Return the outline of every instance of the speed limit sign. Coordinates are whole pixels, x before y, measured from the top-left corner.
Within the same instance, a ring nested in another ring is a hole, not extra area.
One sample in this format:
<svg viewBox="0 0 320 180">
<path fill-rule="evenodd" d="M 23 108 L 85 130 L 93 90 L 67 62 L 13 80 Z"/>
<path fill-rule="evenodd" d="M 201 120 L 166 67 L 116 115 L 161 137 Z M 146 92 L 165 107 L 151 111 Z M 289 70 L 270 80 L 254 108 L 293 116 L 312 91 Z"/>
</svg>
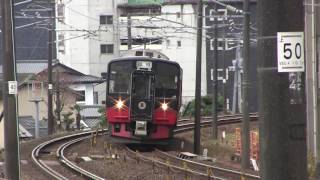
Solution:
<svg viewBox="0 0 320 180">
<path fill-rule="evenodd" d="M 278 32 L 277 35 L 277 40 L 278 62 L 278 72 L 304 72 L 305 68 L 304 61 L 304 33 L 302 32 Z"/>
</svg>

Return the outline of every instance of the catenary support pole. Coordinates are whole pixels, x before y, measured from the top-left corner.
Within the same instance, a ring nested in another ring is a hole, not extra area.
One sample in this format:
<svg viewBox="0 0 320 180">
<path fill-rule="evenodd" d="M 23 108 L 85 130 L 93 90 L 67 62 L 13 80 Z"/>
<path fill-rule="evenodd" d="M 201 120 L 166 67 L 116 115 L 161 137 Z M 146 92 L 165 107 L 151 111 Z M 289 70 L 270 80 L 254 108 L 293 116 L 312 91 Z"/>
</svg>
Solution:
<svg viewBox="0 0 320 180">
<path fill-rule="evenodd" d="M 232 104 L 232 113 L 234 114 L 238 112 L 237 109 L 238 93 L 238 84 L 239 66 L 239 62 L 241 57 L 240 48 L 240 43 L 238 42 L 236 49 L 236 55 L 235 60 L 232 61 L 232 62 L 234 69 L 233 91 Z"/>
<path fill-rule="evenodd" d="M 222 63 L 222 67 L 224 74 L 223 82 L 222 87 L 223 104 L 223 112 L 226 113 L 227 113 L 227 105 L 226 101 L 227 97 L 227 87 L 226 82 L 227 84 L 227 79 L 228 75 L 227 74 L 228 72 L 226 66 L 226 42 L 227 44 L 226 37 L 226 27 L 223 27 L 223 33 L 222 31 L 223 39 L 223 46 Z M 223 24 L 227 23 L 225 22 L 225 18 L 223 18 Z"/>
<path fill-rule="evenodd" d="M 128 43 L 127 41 L 128 45 L 127 43 L 128 47 L 128 50 L 131 50 L 132 48 L 132 40 L 131 29 L 132 21 L 131 16 L 128 12 L 127 17 L 127 29 Z"/>
<path fill-rule="evenodd" d="M 243 11 L 244 15 L 243 26 L 243 69 L 242 92 L 242 123 L 241 144 L 242 148 L 241 157 L 241 168 L 244 169 L 249 169 L 250 165 L 250 129 L 249 108 L 249 90 L 250 82 L 249 77 L 250 71 L 249 73 L 250 57 L 250 8 L 249 10 L 250 5 L 249 0 L 243 0 Z"/>
<path fill-rule="evenodd" d="M 1 0 L 0 3 L 2 20 L 2 46 L 3 64 L 2 68 L 3 74 L 3 92 L 4 124 L 4 128 L 5 168 L 5 179 L 16 180 L 20 179 L 19 151 L 19 137 L 18 130 L 17 107 L 17 88 L 16 67 L 15 56 L 14 35 L 13 8 L 13 4 L 12 0 Z"/>
<path fill-rule="evenodd" d="M 196 72 L 195 93 L 195 117 L 194 138 L 194 153 L 196 154 L 200 154 L 200 134 L 201 108 L 201 61 L 202 55 L 201 57 L 202 47 L 202 23 L 203 25 L 202 19 L 203 9 L 203 4 L 202 0 L 198 0 L 197 30 L 197 39 L 196 60 Z"/>
<path fill-rule="evenodd" d="M 52 66 L 53 50 L 52 46 L 53 42 L 53 26 L 52 13 L 53 12 L 49 11 L 50 23 L 49 27 L 48 46 L 48 86 L 48 126 L 48 135 L 49 135 L 53 134 L 54 130 L 54 126 L 53 111 L 53 105 L 52 100 L 53 92 L 52 73 Z"/>
<path fill-rule="evenodd" d="M 302 180 L 307 179 L 307 173 L 306 132 L 305 134 L 306 126 L 305 100 L 304 93 L 304 72 L 300 78 L 300 74 L 296 73 L 294 74 L 301 83 L 301 88 L 289 89 L 289 73 L 278 73 L 277 68 L 277 32 L 304 32 L 304 18 L 303 5 L 304 1 L 298 0 L 259 0 L 258 2 L 258 55 L 257 60 L 259 61 L 258 72 L 259 83 L 258 94 L 259 98 L 260 154 L 261 164 L 260 173 L 263 180 L 282 180 L 286 179 L 295 180 Z"/>
<path fill-rule="evenodd" d="M 61 92 L 60 79 L 60 74 L 59 70 L 56 70 L 56 84 L 55 82 L 56 90 L 56 109 L 57 107 L 56 114 L 57 122 L 58 128 L 61 128 L 61 113 L 62 109 L 61 104 L 61 95 L 60 97 Z"/>
<path fill-rule="evenodd" d="M 218 72 L 217 73 L 218 65 L 218 19 L 216 16 L 214 19 L 214 55 L 213 64 L 212 81 L 213 85 L 212 96 L 212 139 L 216 140 L 218 137 L 218 132 L 217 121 L 218 117 L 217 113 L 218 99 L 217 101 L 218 95 L 218 78 L 217 80 Z M 215 3 L 215 14 L 217 14 L 217 6 Z"/>
<path fill-rule="evenodd" d="M 35 123 L 35 138 L 39 138 L 39 101 L 37 100 L 34 101 L 35 105 L 36 112 Z"/>
</svg>

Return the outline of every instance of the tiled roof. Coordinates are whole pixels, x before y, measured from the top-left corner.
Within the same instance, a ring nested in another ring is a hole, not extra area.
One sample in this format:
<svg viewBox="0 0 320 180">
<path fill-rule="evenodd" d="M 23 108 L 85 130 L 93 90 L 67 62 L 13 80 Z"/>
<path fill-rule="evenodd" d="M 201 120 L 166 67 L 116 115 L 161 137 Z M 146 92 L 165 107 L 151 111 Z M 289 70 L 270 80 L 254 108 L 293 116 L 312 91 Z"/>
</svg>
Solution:
<svg viewBox="0 0 320 180">
<path fill-rule="evenodd" d="M 35 119 L 31 116 L 20 116 L 19 119 L 19 123 L 20 125 L 34 136 L 35 134 Z M 42 137 L 46 137 L 47 135 L 47 121 L 45 121 L 41 120 L 40 122 L 39 120 L 39 136 Z"/>
<path fill-rule="evenodd" d="M 83 122 L 91 128 L 97 127 L 100 122 L 101 121 L 97 118 L 86 118 L 88 119 L 84 119 Z"/>
<path fill-rule="evenodd" d="M 41 63 L 30 63 L 26 62 L 20 63 L 18 61 L 17 66 L 17 73 L 26 74 L 36 74 L 47 68 L 47 63 L 39 62 Z M 2 75 L 2 65 L 0 65 L 0 72 Z"/>
<path fill-rule="evenodd" d="M 102 79 L 103 78 L 93 76 L 91 75 L 83 75 L 85 76 L 81 76 L 79 77 L 74 79 L 74 82 L 83 84 L 88 83 L 101 83 L 105 81 Z"/>
<path fill-rule="evenodd" d="M 81 118 L 85 124 L 91 128 L 97 127 L 100 122 L 100 120 L 99 118 L 101 115 L 102 114 L 97 111 L 101 108 L 105 106 L 102 105 L 82 105 L 84 106 L 80 106 L 81 110 L 80 112 Z"/>
<path fill-rule="evenodd" d="M 101 107 L 105 107 L 101 105 L 83 105 L 85 106 L 80 106 L 81 109 L 80 114 L 82 118 L 83 116 L 83 119 L 90 118 L 97 118 L 101 116 L 101 115 L 98 111 Z"/>
<path fill-rule="evenodd" d="M 197 4 L 199 0 L 164 0 L 163 4 L 166 5 L 182 4 Z M 243 0 L 219 0 L 219 2 L 224 3 L 237 3 L 241 2 L 242 4 Z M 250 0 L 250 2 L 257 2 L 257 0 Z M 205 1 L 208 2 L 210 2 L 210 0 Z"/>
<path fill-rule="evenodd" d="M 31 138 L 34 136 L 20 124 L 19 125 L 19 137 L 22 138 Z"/>
</svg>

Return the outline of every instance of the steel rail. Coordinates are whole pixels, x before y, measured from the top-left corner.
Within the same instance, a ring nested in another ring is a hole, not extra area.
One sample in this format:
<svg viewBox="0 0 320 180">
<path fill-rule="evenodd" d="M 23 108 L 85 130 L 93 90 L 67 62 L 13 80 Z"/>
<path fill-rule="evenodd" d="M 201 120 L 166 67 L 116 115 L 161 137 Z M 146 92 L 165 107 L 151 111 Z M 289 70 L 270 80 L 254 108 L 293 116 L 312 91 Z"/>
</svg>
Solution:
<svg viewBox="0 0 320 180">
<path fill-rule="evenodd" d="M 242 119 L 242 114 L 228 114 L 224 115 L 219 115 L 218 118 L 222 118 L 235 117 L 241 117 Z M 194 120 L 191 118 L 182 118 L 177 121 L 179 122 L 188 121 L 190 120 Z M 202 119 L 212 119 L 212 117 L 210 116 L 206 116 L 202 117 Z M 250 116 L 257 116 L 258 113 L 254 112 L 256 113 L 250 113 Z"/>
<path fill-rule="evenodd" d="M 59 161 L 64 164 L 71 169 L 72 169 L 78 173 L 82 176 L 84 176 L 84 177 L 96 180 L 105 180 L 105 179 L 90 172 L 85 170 L 82 168 L 76 165 L 64 156 L 64 152 L 66 148 L 77 143 L 86 139 L 91 138 L 89 137 L 82 137 L 77 139 L 76 139 L 63 144 L 58 149 L 56 153 L 57 157 L 61 160 Z"/>
<path fill-rule="evenodd" d="M 175 159 L 177 159 L 181 161 L 187 162 L 187 163 L 195 165 L 204 167 L 205 168 L 211 168 L 213 170 L 235 174 L 241 176 L 243 175 L 244 176 L 248 178 L 259 179 L 260 179 L 260 176 L 259 176 L 252 174 L 234 170 L 211 165 L 201 163 L 185 159 L 178 158 L 173 155 L 162 151 L 158 149 L 155 149 L 155 151 L 165 156 Z"/>
<path fill-rule="evenodd" d="M 37 166 L 49 176 L 59 180 L 67 180 L 68 178 L 57 172 L 40 160 L 40 154 L 43 149 L 49 146 L 59 142 L 77 138 L 84 136 L 88 136 L 97 131 L 86 131 L 88 132 L 83 132 L 75 134 L 64 136 L 57 138 L 52 139 L 44 142 L 35 147 L 32 151 L 31 156 L 33 163 Z M 101 131 L 105 131 L 107 130 L 103 130 Z"/>
<path fill-rule="evenodd" d="M 128 153 L 132 155 L 132 158 L 137 157 L 138 157 L 142 160 L 146 162 L 158 164 L 168 168 L 171 168 L 182 172 L 186 172 L 191 174 L 200 176 L 204 177 L 213 178 L 216 180 L 226 180 L 222 178 L 212 175 L 208 176 L 208 174 L 203 173 L 188 169 L 181 167 L 166 163 L 156 159 L 151 158 L 144 156 L 141 154 L 132 150 L 128 147 L 126 145 L 126 149 Z"/>
<path fill-rule="evenodd" d="M 242 121 L 240 115 L 239 117 L 235 117 L 221 118 L 218 120 L 218 126 L 223 125 L 225 125 L 239 123 Z M 191 130 L 194 128 L 194 122 L 192 122 L 188 123 L 178 124 L 176 129 L 173 131 L 176 133 L 181 133 L 186 131 Z M 212 120 L 207 120 L 205 121 L 201 121 L 201 127 L 206 127 L 211 126 Z M 251 115 L 250 117 L 250 121 L 256 121 L 258 120 L 258 116 L 256 115 Z M 208 119 L 210 118 L 205 118 Z M 203 119 L 205 119 L 204 117 Z"/>
</svg>

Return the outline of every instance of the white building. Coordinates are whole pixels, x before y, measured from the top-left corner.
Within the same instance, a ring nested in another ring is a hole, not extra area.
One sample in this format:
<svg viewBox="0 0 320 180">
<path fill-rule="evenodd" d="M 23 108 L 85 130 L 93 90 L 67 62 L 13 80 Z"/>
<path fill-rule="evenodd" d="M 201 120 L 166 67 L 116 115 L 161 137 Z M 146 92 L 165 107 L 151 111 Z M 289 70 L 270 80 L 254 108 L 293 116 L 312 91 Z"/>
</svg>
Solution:
<svg viewBox="0 0 320 180">
<path fill-rule="evenodd" d="M 191 3 L 187 4 L 164 4 L 162 7 L 162 18 L 164 19 L 162 22 L 162 26 L 167 28 L 163 29 L 162 33 L 163 33 L 165 39 L 162 44 L 162 52 L 167 55 L 170 59 L 179 63 L 183 70 L 183 83 L 182 92 L 183 100 L 189 100 L 194 98 L 195 94 L 196 63 L 197 29 L 197 6 Z M 201 95 L 206 95 L 206 47 L 204 38 L 203 38 L 202 45 L 202 56 L 201 91 Z M 205 31 L 203 31 L 203 37 L 205 36 Z"/>
<path fill-rule="evenodd" d="M 101 76 L 101 73 L 106 71 L 106 67 L 109 60 L 119 55 L 119 45 L 117 25 L 117 3 L 127 2 L 123 0 L 78 0 L 72 1 L 62 0 L 57 2 L 56 13 L 58 17 L 56 21 L 57 49 L 57 57 L 60 62 L 77 70 L 83 73 L 97 76 Z"/>
<path fill-rule="evenodd" d="M 111 59 L 120 56 L 120 50 L 126 50 L 126 46 L 120 46 L 120 39 L 127 39 L 127 22 L 126 17 L 120 17 L 120 11 L 117 5 L 129 2 L 126 0 L 85 0 L 69 1 L 63 0 L 57 4 L 57 48 L 57 57 L 60 62 L 77 70 L 85 74 L 100 76 L 102 72 L 106 71 L 107 64 Z M 183 70 L 183 99 L 186 101 L 194 98 L 195 92 L 196 54 L 196 30 L 197 22 L 196 7 L 194 2 L 187 2 L 178 4 L 170 3 L 164 3 L 161 9 L 161 14 L 156 15 L 132 16 L 132 31 L 132 38 L 139 38 L 160 39 L 160 43 L 151 45 L 147 43 L 145 48 L 159 50 L 172 60 L 178 62 L 181 66 Z M 202 67 L 202 95 L 206 95 L 206 59 L 205 40 L 203 40 Z M 99 95 L 99 104 L 104 98 L 104 85 L 95 88 Z M 131 47 L 139 49 L 144 48 L 144 45 L 136 46 Z"/>
<path fill-rule="evenodd" d="M 181 66 L 183 70 L 183 83 L 182 94 L 184 102 L 194 98 L 195 94 L 196 63 L 197 20 L 197 7 L 194 2 L 188 1 L 182 3 L 164 3 L 161 8 L 161 14 L 159 15 L 146 14 L 143 16 L 131 16 L 131 31 L 133 43 L 141 38 L 149 39 L 146 45 L 136 44 L 132 45 L 133 50 L 143 48 L 157 50 L 168 56 L 170 60 L 178 62 Z M 205 35 L 205 31 L 203 31 L 202 56 L 202 85 L 201 90 L 202 95 L 206 95 L 206 54 Z M 127 17 L 120 17 L 120 38 L 123 42 L 127 40 Z M 156 42 L 158 38 L 163 43 L 157 44 L 150 44 L 150 42 Z M 127 45 L 121 45 L 121 50 L 127 50 Z"/>
<path fill-rule="evenodd" d="M 66 65 L 83 73 L 100 77 L 102 73 L 106 72 L 108 62 L 112 59 L 119 56 L 119 43 L 117 11 L 117 5 L 120 3 L 126 3 L 128 0 L 77 0 L 73 1 L 63 0 L 58 0 L 56 7 L 56 14 L 58 18 L 56 20 L 57 58 L 61 63 Z M 98 103 L 101 103 L 105 98 L 105 84 L 102 84 L 94 88 L 99 98 Z"/>
</svg>

